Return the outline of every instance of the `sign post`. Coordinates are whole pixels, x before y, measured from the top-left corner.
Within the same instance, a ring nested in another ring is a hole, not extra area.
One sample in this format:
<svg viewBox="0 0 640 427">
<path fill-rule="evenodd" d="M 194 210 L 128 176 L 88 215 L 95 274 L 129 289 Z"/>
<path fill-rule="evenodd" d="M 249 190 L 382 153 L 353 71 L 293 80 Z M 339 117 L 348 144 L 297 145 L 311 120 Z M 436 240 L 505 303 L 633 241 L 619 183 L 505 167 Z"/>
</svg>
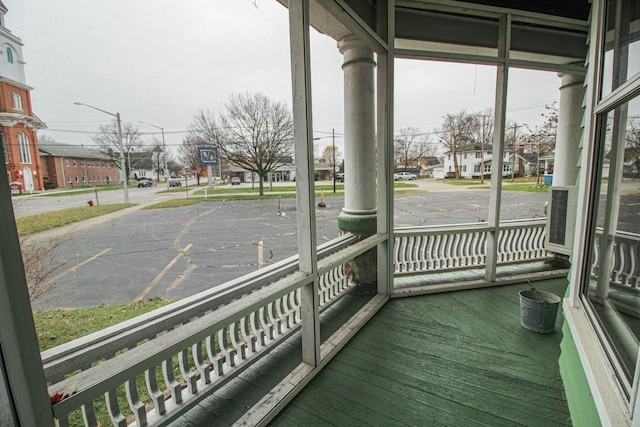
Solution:
<svg viewBox="0 0 640 427">
<path fill-rule="evenodd" d="M 198 147 L 199 158 L 202 165 L 206 165 L 207 167 L 208 188 L 211 189 L 212 187 L 212 166 L 218 165 L 218 151 L 217 147 Z"/>
</svg>

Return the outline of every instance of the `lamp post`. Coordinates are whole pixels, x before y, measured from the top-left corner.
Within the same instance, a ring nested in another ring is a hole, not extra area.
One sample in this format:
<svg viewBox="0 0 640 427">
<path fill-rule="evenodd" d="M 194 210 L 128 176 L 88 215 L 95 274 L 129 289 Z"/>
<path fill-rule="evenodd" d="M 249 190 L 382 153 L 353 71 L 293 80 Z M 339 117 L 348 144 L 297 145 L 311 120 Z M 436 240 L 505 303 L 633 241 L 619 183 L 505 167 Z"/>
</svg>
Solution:
<svg viewBox="0 0 640 427">
<path fill-rule="evenodd" d="M 167 176 L 168 171 L 167 156 L 165 138 L 164 132 L 164 128 L 159 126 L 154 125 L 147 122 L 141 121 L 138 123 L 142 123 L 161 130 L 163 147 L 164 160 L 163 164 L 164 172 L 164 179 L 166 184 L 168 181 L 168 174 Z"/>
<path fill-rule="evenodd" d="M 112 113 L 90 105 L 84 103 L 78 102 L 74 102 L 75 105 L 79 105 L 87 107 L 101 112 L 109 115 L 116 118 L 120 152 L 121 169 L 124 176 L 123 180 L 124 200 L 125 204 L 129 204 L 128 187 L 126 165 L 124 154 L 123 140 L 122 136 L 121 121 L 120 113 Z"/>
</svg>

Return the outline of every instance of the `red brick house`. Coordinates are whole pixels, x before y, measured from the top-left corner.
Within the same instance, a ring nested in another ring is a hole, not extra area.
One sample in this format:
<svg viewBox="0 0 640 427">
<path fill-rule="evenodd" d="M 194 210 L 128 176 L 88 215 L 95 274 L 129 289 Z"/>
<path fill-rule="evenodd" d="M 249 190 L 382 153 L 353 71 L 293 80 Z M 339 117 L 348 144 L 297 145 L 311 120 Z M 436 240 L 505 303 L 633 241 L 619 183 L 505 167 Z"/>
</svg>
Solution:
<svg viewBox="0 0 640 427">
<path fill-rule="evenodd" d="M 118 170 L 109 157 L 95 150 L 80 146 L 59 143 L 48 140 L 39 147 L 42 169 L 42 176 L 45 183 L 49 183 L 53 188 L 60 188 L 87 185 L 91 186 L 118 183 Z"/>
<path fill-rule="evenodd" d="M 21 182 L 23 192 L 43 189 L 42 167 L 38 150 L 37 130 L 45 127 L 44 123 L 33 114 L 30 93 L 31 88 L 25 84 L 24 63 L 22 49 L 23 43 L 4 26 L 4 17 L 7 12 L 6 6 L 0 0 L 0 143 L 7 169 L 9 182 Z"/>
</svg>

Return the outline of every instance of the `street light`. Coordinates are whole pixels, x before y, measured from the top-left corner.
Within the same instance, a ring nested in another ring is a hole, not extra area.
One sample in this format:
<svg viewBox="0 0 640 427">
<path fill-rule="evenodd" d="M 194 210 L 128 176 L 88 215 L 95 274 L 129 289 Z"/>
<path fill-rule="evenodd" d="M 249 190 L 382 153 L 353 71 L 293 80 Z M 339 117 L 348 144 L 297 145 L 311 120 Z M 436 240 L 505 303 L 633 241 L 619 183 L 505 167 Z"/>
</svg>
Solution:
<svg viewBox="0 0 640 427">
<path fill-rule="evenodd" d="M 168 178 L 167 174 L 168 170 L 167 159 L 167 155 L 166 148 L 164 131 L 163 127 L 157 126 L 149 123 L 147 122 L 141 121 L 138 123 L 142 123 L 161 130 L 162 136 L 163 149 L 164 157 L 164 166 L 163 164 L 164 170 L 164 178 L 165 182 L 168 182 Z"/>
<path fill-rule="evenodd" d="M 107 114 L 116 118 L 120 151 L 121 170 L 124 175 L 123 181 L 124 199 L 125 204 L 129 204 L 128 187 L 127 179 L 126 164 L 124 154 L 123 140 L 122 135 L 121 124 L 121 120 L 120 113 L 112 113 L 90 105 L 83 103 L 78 102 L 74 102 L 75 105 L 79 105 L 87 107 L 101 112 Z"/>
<path fill-rule="evenodd" d="M 333 193 L 336 193 L 336 163 L 335 142 L 335 130 L 333 127 L 332 132 L 332 164 L 333 172 L 332 170 L 333 182 Z M 313 138 L 313 140 L 318 140 L 323 139 L 329 137 L 316 137 L 318 138 Z"/>
</svg>

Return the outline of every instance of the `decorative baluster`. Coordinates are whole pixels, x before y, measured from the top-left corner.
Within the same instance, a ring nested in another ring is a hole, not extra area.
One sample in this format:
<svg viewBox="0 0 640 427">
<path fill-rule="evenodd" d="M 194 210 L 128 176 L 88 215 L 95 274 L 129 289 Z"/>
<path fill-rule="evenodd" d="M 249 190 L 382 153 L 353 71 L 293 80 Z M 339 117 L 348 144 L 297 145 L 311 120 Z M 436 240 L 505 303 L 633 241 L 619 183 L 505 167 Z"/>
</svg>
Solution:
<svg viewBox="0 0 640 427">
<path fill-rule="evenodd" d="M 97 426 L 98 424 L 95 413 L 94 402 L 93 401 L 81 406 L 81 410 L 83 418 L 84 425 L 89 426 Z M 67 424 L 58 423 L 59 426 L 68 425 L 68 418 L 67 420 Z"/>
<path fill-rule="evenodd" d="M 281 323 L 280 333 L 283 333 L 290 329 L 289 319 L 287 313 L 286 306 L 285 308 L 284 303 L 285 297 L 280 297 L 273 303 L 274 307 L 277 318 L 280 319 Z"/>
<path fill-rule="evenodd" d="M 421 244 L 421 240 L 422 240 L 421 236 L 413 236 L 410 248 L 410 263 L 408 267 L 409 270 L 415 272 L 419 270 L 419 262 L 420 258 L 419 247 Z"/>
<path fill-rule="evenodd" d="M 301 290 L 302 289 L 298 288 L 296 290 L 291 293 L 291 304 L 294 309 L 294 315 L 295 323 L 297 324 L 301 322 L 301 307 L 300 298 Z M 342 267 L 337 267 L 340 268 Z"/>
<path fill-rule="evenodd" d="M 267 305 L 266 310 L 269 319 L 274 328 L 275 336 L 280 336 L 282 333 L 282 320 L 276 315 L 275 311 L 274 302 L 272 302 Z"/>
<path fill-rule="evenodd" d="M 147 423 L 147 415 L 144 402 L 143 404 L 140 400 L 136 385 L 136 378 L 134 377 L 125 382 L 125 388 L 127 400 L 132 411 L 134 415 L 138 426 L 145 426 Z"/>
<path fill-rule="evenodd" d="M 241 330 L 245 340 L 247 344 L 248 350 L 251 353 L 255 353 L 257 349 L 256 345 L 257 339 L 255 332 L 251 330 L 251 322 L 249 316 L 244 316 L 240 321 Z"/>
<path fill-rule="evenodd" d="M 211 379 L 210 375 L 211 367 L 204 359 L 203 354 L 203 341 L 199 341 L 192 345 L 192 349 L 191 349 L 195 367 L 199 372 L 203 384 L 211 384 Z"/>
<path fill-rule="evenodd" d="M 402 240 L 399 236 L 394 239 L 394 244 L 393 248 L 394 252 L 394 273 L 398 273 L 401 271 L 400 264 L 400 252 L 399 247 L 400 249 L 401 241 Z"/>
<path fill-rule="evenodd" d="M 159 416 L 163 415 L 166 411 L 164 395 L 158 386 L 156 374 L 156 366 L 150 369 L 145 371 L 145 380 L 148 392 L 153 402 L 155 414 Z"/>
<path fill-rule="evenodd" d="M 507 247 L 507 254 L 509 262 L 517 261 L 520 259 L 521 251 L 521 244 L 520 240 L 521 236 L 521 229 L 512 229 L 509 231 L 509 235 Z"/>
<path fill-rule="evenodd" d="M 630 262 L 629 277 L 628 284 L 634 288 L 637 288 L 639 284 L 638 276 L 640 275 L 640 263 L 638 263 L 638 245 L 636 244 L 630 246 Z"/>
<path fill-rule="evenodd" d="M 400 272 L 404 272 L 408 271 L 407 256 L 406 252 L 409 238 L 405 237 L 406 238 L 403 238 L 401 242 L 400 255 L 399 266 L 400 264 Z"/>
<path fill-rule="evenodd" d="M 446 242 L 444 251 L 444 255 L 446 262 L 445 267 L 448 268 L 453 266 L 453 246 L 454 236 L 450 234 L 447 234 L 443 236 L 446 240 Z"/>
<path fill-rule="evenodd" d="M 322 306 L 326 304 L 328 302 L 327 287 L 328 289 L 327 280 L 327 275 L 325 274 L 321 276 L 320 276 L 318 280 L 318 285 L 319 289 L 318 289 L 320 305 Z"/>
<path fill-rule="evenodd" d="M 220 349 L 224 356 L 225 360 L 225 364 L 227 367 L 232 368 L 235 366 L 235 350 L 229 344 L 228 335 L 229 327 L 225 327 L 218 331 L 218 342 Z"/>
<path fill-rule="evenodd" d="M 274 330 L 274 326 L 271 322 L 268 315 L 267 308 L 262 306 L 259 310 L 259 319 L 262 327 L 261 328 L 265 333 L 268 340 L 273 340 L 275 335 Z"/>
<path fill-rule="evenodd" d="M 428 236 L 427 250 L 425 250 L 426 262 L 426 270 L 432 270 L 436 269 L 435 261 L 436 257 L 434 252 L 436 249 L 434 248 L 435 240 L 433 236 Z"/>
<path fill-rule="evenodd" d="M 212 364 L 214 372 L 214 377 L 217 379 L 221 378 L 224 374 L 224 358 L 220 354 L 219 349 L 216 348 L 215 334 L 214 334 L 207 337 L 205 343 L 209 359 Z"/>
<path fill-rule="evenodd" d="M 443 248 L 442 249 L 444 236 L 440 235 L 435 235 L 437 236 L 433 236 L 434 241 L 434 245 L 432 255 L 434 259 L 434 270 L 438 270 L 443 268 L 445 264 Z"/>
<path fill-rule="evenodd" d="M 114 426 L 119 427 L 127 427 L 126 419 L 120 410 L 117 397 L 117 392 L 115 388 L 105 393 L 105 399 L 108 413 Z"/>
<path fill-rule="evenodd" d="M 475 233 L 466 233 L 462 236 L 461 251 L 462 251 L 461 264 L 463 266 L 468 266 L 473 265 L 472 256 L 472 247 L 471 243 L 474 237 Z"/>
<path fill-rule="evenodd" d="M 452 266 L 455 267 L 459 267 L 461 264 L 461 234 L 456 234 L 452 236 L 451 252 Z"/>
<path fill-rule="evenodd" d="M 189 349 L 184 349 L 186 350 L 181 350 L 178 354 L 178 363 L 183 379 L 187 382 L 188 389 L 191 394 L 197 394 L 198 391 L 197 386 L 197 379 L 195 373 L 193 372 L 189 363 Z"/>
<path fill-rule="evenodd" d="M 593 246 L 593 254 L 592 269 L 591 274 L 594 279 L 598 277 L 599 271 L 599 243 L 600 239 L 596 239 L 596 241 L 594 245 Z"/>
<path fill-rule="evenodd" d="M 231 340 L 232 344 L 235 349 L 235 353 L 240 359 L 242 361 L 246 360 L 247 354 L 246 349 L 247 351 L 247 344 L 242 338 L 240 322 L 236 321 L 230 326 L 231 330 Z"/>
<path fill-rule="evenodd" d="M 498 258 L 498 262 L 505 262 L 506 260 L 505 254 L 507 250 L 506 248 L 507 232 L 504 230 L 500 230 L 499 233 L 499 243 Z"/>
<path fill-rule="evenodd" d="M 176 381 L 173 370 L 173 361 L 171 358 L 162 362 L 162 370 L 165 383 L 166 387 L 170 391 L 172 398 L 174 404 L 178 405 L 182 404 L 182 389 L 178 381 Z"/>
<path fill-rule="evenodd" d="M 261 347 L 265 346 L 266 342 L 266 332 L 262 326 L 260 320 L 261 316 L 259 315 L 262 308 L 257 312 L 252 312 L 250 315 L 251 325 L 253 330 L 256 334 L 257 342 Z"/>
<path fill-rule="evenodd" d="M 546 231 L 546 227 L 538 227 L 537 230 L 535 243 L 535 247 L 537 251 L 537 256 L 540 257 L 545 257 L 547 256 L 547 252 L 545 246 Z"/>
<path fill-rule="evenodd" d="M 624 242 L 615 242 L 613 249 L 613 255 L 614 261 L 611 273 L 611 281 L 616 284 L 621 284 L 620 279 L 623 273 L 625 265 L 625 246 Z"/>
<path fill-rule="evenodd" d="M 521 243 L 522 247 L 523 255 L 524 259 L 535 259 L 536 255 L 534 249 L 533 240 L 533 236 L 535 233 L 536 229 L 532 228 L 527 228 L 523 230 L 523 235 Z"/>
</svg>

